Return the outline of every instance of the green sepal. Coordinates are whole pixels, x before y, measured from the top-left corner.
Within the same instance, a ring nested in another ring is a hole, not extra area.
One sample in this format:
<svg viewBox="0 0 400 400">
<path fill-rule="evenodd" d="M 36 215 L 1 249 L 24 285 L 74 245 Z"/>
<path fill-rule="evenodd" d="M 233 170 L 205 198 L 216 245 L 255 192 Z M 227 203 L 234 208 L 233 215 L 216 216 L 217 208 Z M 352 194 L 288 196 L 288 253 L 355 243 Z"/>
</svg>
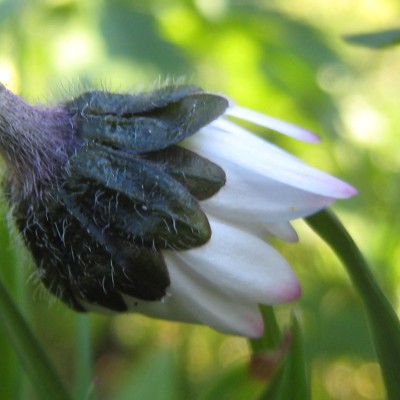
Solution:
<svg viewBox="0 0 400 400">
<path fill-rule="evenodd" d="M 192 94 L 158 108 L 142 113 L 121 115 L 112 113 L 102 114 L 90 113 L 86 109 L 83 116 L 76 116 L 77 136 L 82 139 L 91 139 L 123 149 L 128 149 L 137 153 L 156 151 L 178 143 L 197 132 L 203 127 L 224 113 L 228 105 L 228 101 L 223 97 L 211 94 L 201 93 Z"/>
<path fill-rule="evenodd" d="M 181 184 L 198 200 L 204 200 L 211 197 L 218 192 L 220 188 L 226 183 L 226 177 L 225 173 L 221 167 L 189 150 L 176 146 L 172 146 L 161 151 L 146 154 L 144 157 L 158 164 L 163 171 L 170 175 Z"/>
<path fill-rule="evenodd" d="M 76 295 L 83 294 L 83 299 L 91 303 L 98 304 L 116 311 L 126 311 L 126 305 L 120 293 L 126 294 L 144 300 L 159 300 L 166 295 L 166 289 L 170 284 L 168 272 L 162 254 L 154 248 L 137 245 L 128 237 L 110 228 L 104 226 L 83 207 L 81 201 L 75 201 L 72 195 L 59 190 L 59 200 L 65 207 L 67 211 L 74 219 L 73 223 L 81 225 L 72 231 L 80 232 L 74 243 L 75 253 L 80 254 L 79 261 L 83 260 L 83 265 L 73 269 L 73 277 L 70 277 L 70 284 Z M 69 242 L 73 242 L 72 236 Z"/>
<path fill-rule="evenodd" d="M 71 101 L 66 103 L 65 106 L 69 112 L 80 116 L 97 115 L 102 115 L 131 116 L 148 112 L 152 110 L 161 108 L 172 102 L 175 102 L 187 96 L 195 94 L 204 93 L 202 89 L 192 85 L 167 85 L 158 89 L 142 93 L 128 94 L 120 94 L 97 90 L 88 91 L 75 98 Z"/>
<path fill-rule="evenodd" d="M 183 249 L 203 244 L 209 240 L 211 233 L 208 221 L 198 202 L 183 186 L 153 163 L 120 151 L 110 149 L 95 143 L 90 143 L 83 147 L 71 158 L 69 166 L 71 177 L 66 183 L 69 191 L 79 193 L 80 204 L 86 205 L 88 212 L 95 214 L 97 210 L 103 214 L 104 225 L 108 224 L 132 236 L 132 239 L 144 245 L 165 248 Z M 110 213 L 106 207 L 110 207 L 110 201 L 106 199 L 104 212 L 99 202 L 96 208 L 96 201 L 86 194 L 91 184 L 96 188 L 118 193 L 118 198 L 115 197 L 111 207 L 116 207 L 115 212 Z"/>
<path fill-rule="evenodd" d="M 134 95 L 96 91 L 88 92 L 64 105 L 70 115 L 75 135 L 74 146 L 69 155 L 68 161 L 52 186 L 47 188 L 33 204 L 23 200 L 13 208 L 18 227 L 37 263 L 39 277 L 50 291 L 72 308 L 79 311 L 90 309 L 89 305 L 105 307 L 115 311 L 127 310 L 124 294 L 145 301 L 161 300 L 165 295 L 170 282 L 168 270 L 162 253 L 163 249 L 185 250 L 205 244 L 211 238 L 211 230 L 206 216 L 198 201 L 211 197 L 225 184 L 225 175 L 222 169 L 208 160 L 175 145 L 211 122 L 226 110 L 228 102 L 224 97 L 205 93 L 197 87 L 171 85 L 151 92 Z"/>
</svg>

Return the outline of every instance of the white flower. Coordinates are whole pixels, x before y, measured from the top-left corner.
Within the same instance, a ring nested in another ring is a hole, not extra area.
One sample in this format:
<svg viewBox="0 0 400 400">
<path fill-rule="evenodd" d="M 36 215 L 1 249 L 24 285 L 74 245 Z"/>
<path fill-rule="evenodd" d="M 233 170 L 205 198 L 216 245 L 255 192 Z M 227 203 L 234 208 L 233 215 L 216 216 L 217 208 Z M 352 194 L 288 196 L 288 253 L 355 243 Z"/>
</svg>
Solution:
<svg viewBox="0 0 400 400">
<path fill-rule="evenodd" d="M 291 302 L 301 294 L 299 283 L 287 262 L 268 242 L 268 237 L 275 236 L 287 241 L 295 241 L 297 237 L 290 224 L 293 219 L 307 216 L 327 206 L 336 199 L 350 197 L 356 192 L 347 184 L 309 166 L 287 153 L 230 121 L 231 116 L 279 131 L 298 139 L 314 142 L 316 136 L 298 127 L 237 106 L 231 106 L 221 118 L 229 104 L 225 98 L 205 92 L 196 86 L 168 85 L 147 93 L 117 94 L 93 90 L 52 108 L 32 107 L 0 85 L 0 148 L 8 169 L 3 185 L 17 225 L 37 265 L 39 277 L 49 291 L 77 311 L 100 310 L 125 311 L 129 309 L 154 317 L 205 324 L 223 332 L 252 337 L 263 335 L 263 323 L 258 305 Z M 191 151 L 176 148 L 177 143 Z"/>
<path fill-rule="evenodd" d="M 125 297 L 130 309 L 153 317 L 204 324 L 222 332 L 250 337 L 257 337 L 263 334 L 264 326 L 258 305 L 286 303 L 296 299 L 301 293 L 300 285 L 287 261 L 267 242 L 268 236 L 275 236 L 287 241 L 297 241 L 297 236 L 290 224 L 292 220 L 310 215 L 327 206 L 337 199 L 352 197 L 356 192 L 353 187 L 327 174 L 309 166 L 281 149 L 243 129 L 223 116 L 186 140 L 182 145 L 216 163 L 224 169 L 227 181 L 217 194 L 200 203 L 206 213 L 212 229 L 211 239 L 205 245 L 185 251 L 163 250 L 172 284 L 162 302 L 151 302 Z M 304 141 L 314 142 L 319 139 L 313 134 L 298 127 L 234 105 L 226 114 L 275 130 Z"/>
</svg>

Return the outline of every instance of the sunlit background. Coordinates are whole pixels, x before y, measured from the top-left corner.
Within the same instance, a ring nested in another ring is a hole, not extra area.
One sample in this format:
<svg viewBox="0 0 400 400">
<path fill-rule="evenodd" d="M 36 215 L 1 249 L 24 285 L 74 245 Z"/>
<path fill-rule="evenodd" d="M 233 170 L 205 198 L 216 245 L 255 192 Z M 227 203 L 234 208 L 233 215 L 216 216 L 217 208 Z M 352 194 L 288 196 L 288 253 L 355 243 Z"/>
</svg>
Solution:
<svg viewBox="0 0 400 400">
<path fill-rule="evenodd" d="M 400 193 L 400 123 L 399 104 L 400 82 L 400 47 L 374 51 L 352 46 L 343 41 L 342 35 L 395 27 L 400 15 L 400 3 L 396 0 L 338 0 L 330 2 L 315 0 L 241 0 L 116 0 L 2 0 L 0 4 L 0 81 L 32 103 L 47 103 L 70 98 L 84 88 L 100 87 L 119 91 L 147 89 L 159 81 L 183 77 L 209 90 L 227 94 L 238 103 L 306 127 L 318 133 L 323 141 L 318 145 L 303 144 L 270 132 L 258 132 L 312 164 L 348 181 L 359 189 L 359 197 L 333 206 L 371 263 L 377 276 L 396 308 L 399 303 L 400 215 L 398 208 Z M 109 317 L 92 315 L 90 319 L 94 382 L 98 399 L 254 399 L 260 384 L 251 380 L 245 372 L 249 352 L 246 340 L 219 334 L 207 328 L 155 321 L 136 315 Z M 290 308 L 296 309 L 301 318 L 305 336 L 314 400 L 376 400 L 384 398 L 380 373 L 370 342 L 361 304 L 344 271 L 327 247 L 300 221 L 295 224 L 300 236 L 300 244 L 276 243 L 295 268 L 303 287 L 303 296 L 298 303 L 277 309 L 284 326 Z M 72 385 L 74 380 L 74 366 L 79 353 L 76 345 L 79 319 L 63 305 L 53 301 L 31 278 L 33 266 L 16 241 L 7 221 L 7 211 L 3 206 L 0 224 L 0 274 L 62 376 Z M 32 399 L 32 390 L 0 324 L 0 399 Z M 224 392 L 214 392 L 224 378 Z"/>
</svg>

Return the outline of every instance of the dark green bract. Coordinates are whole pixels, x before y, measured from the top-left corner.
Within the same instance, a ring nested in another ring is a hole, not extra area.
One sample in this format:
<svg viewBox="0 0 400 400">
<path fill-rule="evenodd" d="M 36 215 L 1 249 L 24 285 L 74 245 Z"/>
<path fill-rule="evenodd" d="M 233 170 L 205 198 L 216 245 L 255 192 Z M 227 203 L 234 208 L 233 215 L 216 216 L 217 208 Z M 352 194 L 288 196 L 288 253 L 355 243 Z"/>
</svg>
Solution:
<svg viewBox="0 0 400 400">
<path fill-rule="evenodd" d="M 88 92 L 65 104 L 74 130 L 75 145 L 55 184 L 44 188 L 41 195 L 33 203 L 31 198 L 23 200 L 13 208 L 17 224 L 36 261 L 41 279 L 50 291 L 76 310 L 85 311 L 88 303 L 119 311 L 127 310 L 122 294 L 145 300 L 159 300 L 164 296 L 170 283 L 169 276 L 161 250 L 165 249 L 182 250 L 202 245 L 210 239 L 211 231 L 207 218 L 198 202 L 212 196 L 225 184 L 225 172 L 212 162 L 176 145 L 220 116 L 228 106 L 227 100 L 219 96 L 205 93 L 198 88 L 190 86 L 168 86 L 148 93 L 132 95 L 96 91 Z"/>
</svg>

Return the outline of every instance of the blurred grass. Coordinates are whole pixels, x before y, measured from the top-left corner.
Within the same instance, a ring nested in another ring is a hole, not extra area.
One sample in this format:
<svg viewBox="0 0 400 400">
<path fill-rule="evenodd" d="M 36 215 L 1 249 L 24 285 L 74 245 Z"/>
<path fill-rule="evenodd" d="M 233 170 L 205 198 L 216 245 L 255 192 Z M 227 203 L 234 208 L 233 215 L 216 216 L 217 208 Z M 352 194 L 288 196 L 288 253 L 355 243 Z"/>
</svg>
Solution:
<svg viewBox="0 0 400 400">
<path fill-rule="evenodd" d="M 315 130 L 324 138 L 319 146 L 304 145 L 268 132 L 268 138 L 294 152 L 309 163 L 347 180 L 360 189 L 359 197 L 335 206 L 373 266 L 387 294 L 398 308 L 400 272 L 396 265 L 400 256 L 398 199 L 400 195 L 398 149 L 400 144 L 398 106 L 400 56 L 396 48 L 379 52 L 350 46 L 341 40 L 341 35 L 393 27 L 400 13 L 397 0 L 339 1 L 330 3 L 311 0 L 275 1 L 184 0 L 152 1 L 2 0 L 0 6 L 0 80 L 31 101 L 45 102 L 67 97 L 87 86 L 101 86 L 116 90 L 142 89 L 151 86 L 155 80 L 185 76 L 203 87 L 227 94 L 239 103 Z M 93 363 L 92 379 L 98 399 L 124 398 L 131 392 L 152 394 L 155 399 L 205 396 L 207 384 L 238 363 L 242 369 L 249 353 L 244 339 L 226 337 L 205 328 L 149 320 L 139 316 L 102 317 L 90 316 Z M 301 236 L 301 245 L 278 244 L 294 266 L 303 286 L 304 295 L 297 307 L 302 316 L 307 356 L 312 367 L 312 390 L 314 399 L 382 399 L 382 385 L 359 302 L 341 267 L 322 243 L 301 224 L 296 224 Z M 0 221 L 1 275 L 63 377 L 73 385 L 76 347 L 75 315 L 61 304 L 51 304 L 36 284 L 27 279 L 31 271 L 10 234 L 3 210 Z M 0 367 L 0 399 L 23 399 L 33 394 L 0 325 L 1 360 Z M 166 388 L 165 395 L 154 393 L 154 379 L 168 369 L 165 386 L 177 379 L 181 384 L 179 393 Z M 283 325 L 288 319 L 287 306 L 277 312 Z M 139 377 L 142 386 L 130 387 Z M 249 383 L 249 400 L 253 390 Z"/>
</svg>

